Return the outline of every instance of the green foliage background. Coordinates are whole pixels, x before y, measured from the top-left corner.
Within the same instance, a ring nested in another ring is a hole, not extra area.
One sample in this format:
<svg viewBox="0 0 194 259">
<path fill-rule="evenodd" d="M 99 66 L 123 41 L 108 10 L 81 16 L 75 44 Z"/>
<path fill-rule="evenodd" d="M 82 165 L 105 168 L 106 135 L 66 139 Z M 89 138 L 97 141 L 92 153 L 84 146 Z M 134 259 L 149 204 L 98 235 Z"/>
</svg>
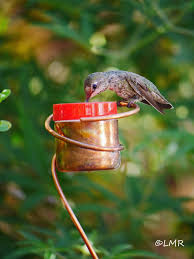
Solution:
<svg viewBox="0 0 194 259">
<path fill-rule="evenodd" d="M 43 258 L 47 259 L 64 258 L 89 258 L 87 251 L 75 228 L 61 204 L 51 178 L 50 164 L 54 149 L 54 139 L 44 130 L 44 120 L 52 112 L 52 103 L 84 101 L 83 80 L 90 72 L 114 69 L 128 70 L 141 74 L 155 83 L 161 91 L 173 104 L 175 109 L 162 116 L 152 108 L 142 104 L 140 113 L 127 119 L 119 120 L 120 140 L 126 147 L 122 154 L 122 167 L 116 171 L 73 174 L 59 174 L 63 189 L 90 239 L 94 245 L 100 258 L 176 258 L 185 259 L 194 257 L 194 216 L 193 190 L 194 186 L 194 67 L 194 30 L 193 26 L 194 8 L 194 1 L 124 0 L 103 1 L 99 0 L 80 1 L 76 0 L 10 0 L 0 2 L 0 92 L 4 89 L 11 89 L 12 95 L 0 105 L 0 117 L 12 122 L 12 128 L 7 132 L 0 133 L 0 190 L 1 194 L 0 221 L 0 250 L 1 258 Z M 156 239 L 165 240 L 184 239 L 184 247 L 154 247 Z M 107 92 L 93 100 L 115 100 L 115 96 Z"/>
</svg>

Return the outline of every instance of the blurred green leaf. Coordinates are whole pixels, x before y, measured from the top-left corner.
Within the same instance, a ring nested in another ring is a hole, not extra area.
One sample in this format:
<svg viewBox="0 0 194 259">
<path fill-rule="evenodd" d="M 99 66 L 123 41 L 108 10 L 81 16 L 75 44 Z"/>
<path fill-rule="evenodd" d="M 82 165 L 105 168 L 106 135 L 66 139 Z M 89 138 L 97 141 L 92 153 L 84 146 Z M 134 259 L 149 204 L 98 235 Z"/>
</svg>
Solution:
<svg viewBox="0 0 194 259">
<path fill-rule="evenodd" d="M 44 259 L 56 259 L 56 254 L 55 254 L 51 252 L 45 252 L 44 257 Z"/>
<path fill-rule="evenodd" d="M 133 250 L 126 252 L 123 254 L 118 255 L 122 257 L 119 258 L 133 258 L 142 256 L 140 257 L 142 258 L 150 258 L 161 259 L 165 259 L 165 257 L 157 255 L 157 254 L 151 252 L 138 250 Z M 126 257 L 127 256 L 129 257 Z"/>
<path fill-rule="evenodd" d="M 9 21 L 9 17 L 7 16 L 3 16 L 5 15 L 0 14 L 0 35 L 1 35 L 5 34 L 8 28 Z"/>
<path fill-rule="evenodd" d="M 0 94 L 0 103 L 6 99 L 11 93 L 11 90 L 9 89 L 4 89 Z"/>
<path fill-rule="evenodd" d="M 10 122 L 4 120 L 0 120 L 0 132 L 4 132 L 10 129 L 12 125 L 11 124 Z"/>
</svg>

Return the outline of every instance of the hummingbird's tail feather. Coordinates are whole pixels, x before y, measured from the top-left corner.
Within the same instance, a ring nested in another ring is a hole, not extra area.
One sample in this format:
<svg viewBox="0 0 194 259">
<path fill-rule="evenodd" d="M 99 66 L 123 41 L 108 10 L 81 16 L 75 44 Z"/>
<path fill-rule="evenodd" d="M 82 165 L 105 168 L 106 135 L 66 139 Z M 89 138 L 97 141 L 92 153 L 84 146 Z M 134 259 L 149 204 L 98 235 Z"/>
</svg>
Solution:
<svg viewBox="0 0 194 259">
<path fill-rule="evenodd" d="M 153 106 L 157 111 L 158 111 L 162 114 L 165 114 L 164 109 L 164 107 L 160 106 L 160 103 L 155 102 L 154 99 L 151 99 L 147 100 L 149 99 L 145 100 L 145 99 L 140 102 Z"/>
<path fill-rule="evenodd" d="M 173 109 L 174 107 L 169 103 L 160 103 L 156 101 L 157 106 L 156 104 L 155 106 L 155 103 L 152 102 L 152 104 L 146 100 L 145 99 L 141 101 L 142 103 L 153 106 L 154 108 L 160 112 L 160 113 L 165 114 L 164 109 Z"/>
<path fill-rule="evenodd" d="M 174 107 L 169 103 L 161 103 L 157 102 L 159 105 L 160 106 L 165 109 L 173 109 Z"/>
</svg>

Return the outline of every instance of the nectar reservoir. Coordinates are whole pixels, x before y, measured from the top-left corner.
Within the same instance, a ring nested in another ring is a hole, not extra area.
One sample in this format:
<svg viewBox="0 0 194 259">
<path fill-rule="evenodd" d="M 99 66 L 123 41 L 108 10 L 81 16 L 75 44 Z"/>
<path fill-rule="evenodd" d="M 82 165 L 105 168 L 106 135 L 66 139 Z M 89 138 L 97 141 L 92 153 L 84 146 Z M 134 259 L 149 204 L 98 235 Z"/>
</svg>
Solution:
<svg viewBox="0 0 194 259">
<path fill-rule="evenodd" d="M 66 172 L 106 170 L 118 168 L 120 165 L 120 150 L 124 149 L 119 143 L 118 132 L 118 119 L 111 119 L 111 115 L 117 114 L 117 106 L 116 102 L 96 102 L 92 103 L 75 103 L 53 104 L 53 119 L 55 124 L 54 127 L 55 131 L 59 137 L 56 137 L 56 165 L 58 170 L 62 172 Z M 93 121 L 90 121 L 91 117 L 97 117 L 100 116 L 110 116 L 110 119 Z"/>
</svg>

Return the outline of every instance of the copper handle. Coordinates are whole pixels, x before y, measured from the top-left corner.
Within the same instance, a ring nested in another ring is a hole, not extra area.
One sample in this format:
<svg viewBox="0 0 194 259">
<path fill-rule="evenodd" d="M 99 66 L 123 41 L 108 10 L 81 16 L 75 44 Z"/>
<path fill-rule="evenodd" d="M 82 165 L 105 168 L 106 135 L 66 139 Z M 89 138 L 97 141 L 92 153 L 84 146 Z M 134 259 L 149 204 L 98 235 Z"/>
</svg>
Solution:
<svg viewBox="0 0 194 259">
<path fill-rule="evenodd" d="M 79 142 L 81 141 L 74 140 L 67 137 L 61 135 L 56 132 L 50 127 L 50 123 L 53 117 L 53 114 L 52 114 L 46 119 L 45 123 L 45 127 L 48 132 L 55 137 L 61 140 L 78 146 L 83 148 L 92 149 L 90 150 L 104 151 L 111 152 L 120 151 L 124 149 L 123 145 L 119 145 L 116 147 L 103 147 L 90 144 Z"/>
<path fill-rule="evenodd" d="M 88 122 L 95 121 L 109 120 L 114 119 L 124 118 L 130 116 L 139 112 L 140 111 L 140 107 L 136 104 L 133 104 L 134 109 L 130 111 L 116 114 L 104 116 L 88 117 L 84 117 L 80 118 L 80 121 Z M 127 106 L 127 103 L 123 102 L 121 102 L 121 106 Z"/>
</svg>

